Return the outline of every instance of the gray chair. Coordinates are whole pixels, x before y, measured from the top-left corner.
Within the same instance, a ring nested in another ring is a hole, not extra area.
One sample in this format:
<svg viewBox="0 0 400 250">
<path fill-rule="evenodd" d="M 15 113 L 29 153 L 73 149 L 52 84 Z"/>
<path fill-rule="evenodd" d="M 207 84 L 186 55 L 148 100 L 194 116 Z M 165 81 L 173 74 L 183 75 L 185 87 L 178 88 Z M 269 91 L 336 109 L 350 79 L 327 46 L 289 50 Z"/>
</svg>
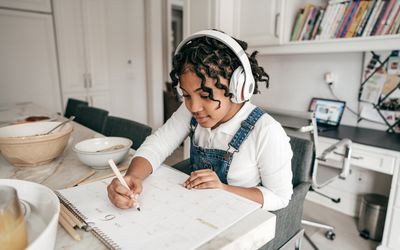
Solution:
<svg viewBox="0 0 400 250">
<path fill-rule="evenodd" d="M 276 230 L 274 239 L 259 249 L 268 250 L 273 250 L 286 248 L 292 246 L 296 249 L 300 248 L 301 241 L 304 231 L 301 223 L 303 212 L 303 204 L 306 195 L 311 185 L 310 181 L 311 169 L 313 158 L 313 142 L 309 140 L 295 137 L 291 137 L 290 143 L 293 151 L 292 164 L 293 180 L 292 178 L 293 190 L 293 195 L 287 207 L 273 212 L 276 216 Z M 171 166 L 190 175 L 190 160 L 188 159 Z"/>
<path fill-rule="evenodd" d="M 65 110 L 64 117 L 68 118 L 72 116 L 74 116 L 76 117 L 78 112 L 78 108 L 81 106 L 88 106 L 88 102 L 72 98 L 69 98 L 67 101 L 66 109 Z"/>
<path fill-rule="evenodd" d="M 102 133 L 105 122 L 109 112 L 105 110 L 99 108 L 84 106 L 79 106 L 78 109 L 75 120 L 77 122 L 97 132 Z"/>
<path fill-rule="evenodd" d="M 134 121 L 122 118 L 112 116 L 108 116 L 103 130 L 103 134 L 107 136 L 114 136 L 125 137 L 130 139 L 134 142 L 131 147 L 136 150 L 137 150 L 144 141 L 152 132 L 152 128 L 144 124 Z"/>
</svg>

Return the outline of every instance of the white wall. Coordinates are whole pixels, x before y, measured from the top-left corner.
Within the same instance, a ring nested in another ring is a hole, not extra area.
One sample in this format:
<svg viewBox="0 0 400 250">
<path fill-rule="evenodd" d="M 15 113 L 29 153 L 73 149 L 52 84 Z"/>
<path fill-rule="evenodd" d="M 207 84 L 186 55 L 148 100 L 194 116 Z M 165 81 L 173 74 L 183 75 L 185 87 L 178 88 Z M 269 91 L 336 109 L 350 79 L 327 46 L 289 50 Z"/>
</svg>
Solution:
<svg viewBox="0 0 400 250">
<path fill-rule="evenodd" d="M 337 81 L 333 87 L 335 93 L 340 99 L 345 101 L 350 108 L 357 111 L 358 109 L 358 92 L 361 81 L 362 63 L 363 53 L 329 53 L 325 54 L 307 54 L 285 55 L 258 55 L 258 62 L 270 76 L 270 88 L 266 90 L 264 86 L 260 86 L 261 94 L 256 95 L 252 98 L 252 102 L 263 107 L 267 107 L 284 109 L 296 111 L 307 111 L 309 102 L 312 97 L 319 97 L 333 99 L 325 82 L 323 76 L 325 72 L 333 72 L 338 76 Z M 342 124 L 357 126 L 357 117 L 346 109 L 342 119 Z M 362 121 L 359 126 L 381 129 L 385 129 L 385 126 Z"/>
<path fill-rule="evenodd" d="M 106 11 L 107 39 L 109 78 L 109 82 L 111 105 L 110 115 L 123 117 L 147 124 L 148 118 L 146 79 L 146 67 L 145 63 L 146 59 L 145 51 L 144 28 L 144 0 L 121 0 L 119 1 L 107 1 Z"/>
</svg>

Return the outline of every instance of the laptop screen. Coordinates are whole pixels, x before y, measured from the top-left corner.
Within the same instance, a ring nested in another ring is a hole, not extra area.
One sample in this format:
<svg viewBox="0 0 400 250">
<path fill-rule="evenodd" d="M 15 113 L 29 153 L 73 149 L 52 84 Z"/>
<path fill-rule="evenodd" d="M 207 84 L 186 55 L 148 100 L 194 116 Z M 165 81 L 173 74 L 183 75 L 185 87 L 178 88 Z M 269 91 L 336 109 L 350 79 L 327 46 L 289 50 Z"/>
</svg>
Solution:
<svg viewBox="0 0 400 250">
<path fill-rule="evenodd" d="M 311 111 L 315 112 L 315 114 L 316 120 L 318 125 L 327 125 L 337 127 L 340 123 L 340 121 L 344 111 L 346 103 L 343 101 L 327 99 L 319 98 L 312 98 L 312 99 L 309 106 L 309 111 Z"/>
</svg>

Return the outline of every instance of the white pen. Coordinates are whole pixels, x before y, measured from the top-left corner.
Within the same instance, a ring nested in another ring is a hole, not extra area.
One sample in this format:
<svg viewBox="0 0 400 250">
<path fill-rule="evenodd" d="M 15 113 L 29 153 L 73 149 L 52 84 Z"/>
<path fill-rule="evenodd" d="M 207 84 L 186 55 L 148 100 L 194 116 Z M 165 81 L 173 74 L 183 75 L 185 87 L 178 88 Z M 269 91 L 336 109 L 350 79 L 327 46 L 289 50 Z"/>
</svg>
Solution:
<svg viewBox="0 0 400 250">
<path fill-rule="evenodd" d="M 112 159 L 109 159 L 108 162 L 114 173 L 123 186 L 130 190 L 129 186 L 127 184 L 123 178 L 116 165 Z M 140 211 L 140 207 L 138 201 L 139 200 L 136 200 L 136 204 L 135 208 L 139 211 Z"/>
</svg>

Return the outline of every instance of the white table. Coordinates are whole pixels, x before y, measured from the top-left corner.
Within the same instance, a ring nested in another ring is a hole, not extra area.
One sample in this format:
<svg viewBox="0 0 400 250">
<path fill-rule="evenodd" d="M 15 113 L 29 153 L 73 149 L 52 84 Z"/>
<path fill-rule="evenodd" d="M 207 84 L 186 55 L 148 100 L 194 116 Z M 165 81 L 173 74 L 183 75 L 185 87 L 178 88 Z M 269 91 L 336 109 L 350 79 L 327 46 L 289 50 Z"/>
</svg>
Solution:
<svg viewBox="0 0 400 250">
<path fill-rule="evenodd" d="M 35 167 L 16 168 L 10 164 L 0 155 L 0 178 L 8 178 L 21 179 L 43 184 L 54 190 L 69 187 L 78 180 L 89 174 L 94 174 L 88 180 L 97 178 L 112 173 L 110 169 L 104 170 L 94 170 L 79 161 L 72 149 L 72 145 L 80 141 L 101 135 L 75 122 L 73 122 L 74 129 L 67 147 L 61 156 L 50 163 L 46 165 Z M 259 209 L 247 216 L 213 239 L 201 246 L 200 249 L 257 249 L 274 238 L 276 217 L 273 214 L 261 209 Z M 60 225 L 58 228 L 55 249 L 105 249 L 106 247 L 89 232 L 81 230 L 77 230 L 81 237 L 81 241 L 74 241 Z M 46 115 L 50 117 L 55 117 L 55 115 L 49 114 L 42 108 L 31 103 L 23 103 L 16 105 L 0 105 L 0 126 L 5 126 L 22 117 L 32 115 Z M 129 157 L 123 164 L 128 164 L 134 152 L 133 149 Z M 59 119 L 66 119 L 60 116 Z"/>
</svg>

